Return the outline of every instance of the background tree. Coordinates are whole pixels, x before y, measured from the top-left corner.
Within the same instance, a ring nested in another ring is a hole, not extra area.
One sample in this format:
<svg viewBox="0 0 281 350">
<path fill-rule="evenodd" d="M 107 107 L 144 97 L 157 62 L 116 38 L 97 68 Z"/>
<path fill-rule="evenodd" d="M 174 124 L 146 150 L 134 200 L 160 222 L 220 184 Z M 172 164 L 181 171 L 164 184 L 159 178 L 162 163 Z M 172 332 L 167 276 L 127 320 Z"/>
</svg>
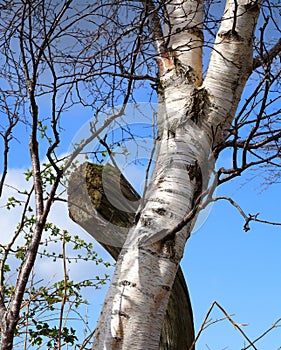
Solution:
<svg viewBox="0 0 281 350">
<path fill-rule="evenodd" d="M 33 183 L 29 190 L 17 193 L 25 199 L 10 197 L 6 207 L 22 204 L 20 223 L 9 237 L 9 244 L 2 244 L 0 316 L 1 320 L 1 349 L 12 349 L 14 336 L 24 316 L 25 293 L 32 289 L 32 273 L 46 227 L 50 234 L 58 232 L 47 220 L 54 203 L 62 198 L 63 178 L 87 145 L 110 127 L 112 122 L 125 115 L 127 103 L 141 99 L 139 91 L 146 91 L 146 99 L 158 99 L 155 167 L 151 179 L 119 257 L 113 279 L 95 335 L 93 347 L 97 349 L 158 349 L 161 329 L 169 297 L 186 241 L 195 223 L 199 211 L 212 201 L 227 200 L 237 208 L 245 219 L 244 229 L 249 230 L 251 221 L 266 221 L 257 215 L 246 215 L 240 206 L 227 196 L 214 196 L 215 188 L 252 168 L 278 169 L 280 165 L 280 69 L 279 54 L 281 48 L 278 23 L 278 3 L 250 1 L 228 1 L 223 12 L 223 4 L 199 1 L 178 1 L 114 2 L 105 4 L 98 1 L 44 1 L 1 2 L 1 135 L 3 143 L 3 159 L 0 194 L 4 193 L 9 165 L 9 153 L 15 149 L 17 139 L 21 142 L 22 157 L 27 158 L 29 149 L 30 170 L 26 172 L 27 179 Z M 65 153 L 72 137 L 66 131 L 70 121 L 79 127 L 84 116 L 92 119 L 88 137 L 75 146 L 71 155 Z M 14 254 L 19 257 L 15 279 L 8 290 L 5 281 L 8 272 L 7 261 Z M 55 347 L 60 348 L 70 334 L 63 333 L 62 323 L 54 333 L 45 327 L 44 331 L 55 338 Z M 225 152 L 232 155 L 232 167 L 220 163 L 220 157 Z M 105 137 L 102 141 L 113 156 L 118 140 L 111 145 Z M 41 327 L 34 332 L 26 331 L 39 338 Z M 101 160 L 94 151 L 91 156 L 94 161 Z M 63 282 L 65 292 L 68 287 L 66 273 Z M 68 236 L 61 231 L 63 243 Z M 73 112 L 82 117 L 73 120 Z M 18 239 L 23 239 L 25 243 L 18 246 Z M 65 301 L 65 293 L 61 299 L 62 305 Z M 30 135 L 28 145 L 25 134 Z M 81 242 L 82 248 L 90 249 Z"/>
</svg>

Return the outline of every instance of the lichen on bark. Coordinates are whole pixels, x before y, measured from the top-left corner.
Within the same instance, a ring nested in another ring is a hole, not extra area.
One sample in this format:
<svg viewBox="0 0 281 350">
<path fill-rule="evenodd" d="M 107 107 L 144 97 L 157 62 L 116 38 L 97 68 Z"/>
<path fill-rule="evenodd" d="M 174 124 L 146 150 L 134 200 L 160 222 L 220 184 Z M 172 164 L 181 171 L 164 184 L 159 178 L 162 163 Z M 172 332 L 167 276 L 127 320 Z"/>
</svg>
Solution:
<svg viewBox="0 0 281 350">
<path fill-rule="evenodd" d="M 68 206 L 71 219 L 88 231 L 93 236 L 98 239 L 106 250 L 111 254 L 114 259 L 118 258 L 122 245 L 125 241 L 129 228 L 133 226 L 135 221 L 134 218 L 140 198 L 138 194 L 122 174 L 115 168 L 110 165 L 102 166 L 92 164 L 87 162 L 81 165 L 74 171 L 70 177 L 68 187 Z M 181 268 L 179 267 L 172 289 L 169 300 L 165 318 L 162 328 L 159 346 L 159 350 L 170 350 L 189 349 L 194 339 L 193 315 L 188 291 Z M 116 187 L 120 187 L 124 195 L 130 202 L 132 207 L 128 208 L 129 212 L 123 212 L 114 207 L 108 200 L 105 195 L 102 182 L 102 174 L 105 170 L 111 179 L 110 186 L 113 195 L 116 191 Z M 110 226 L 106 226 L 108 231 L 104 230 L 104 226 L 96 216 L 100 214 L 105 222 L 110 218 L 112 224 L 120 227 L 119 233 L 122 235 L 115 238 L 119 243 L 116 247 L 105 243 L 101 239 L 103 235 L 111 235 L 114 242 L 114 236 L 115 232 L 110 230 Z"/>
</svg>

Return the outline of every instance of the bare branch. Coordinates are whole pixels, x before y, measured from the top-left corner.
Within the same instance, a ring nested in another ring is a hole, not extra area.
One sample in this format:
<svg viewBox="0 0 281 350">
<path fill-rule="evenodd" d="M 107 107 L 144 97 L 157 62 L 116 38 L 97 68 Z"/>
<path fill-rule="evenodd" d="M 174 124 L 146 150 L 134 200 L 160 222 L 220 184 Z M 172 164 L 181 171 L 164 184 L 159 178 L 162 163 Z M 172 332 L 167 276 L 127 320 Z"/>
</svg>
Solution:
<svg viewBox="0 0 281 350">
<path fill-rule="evenodd" d="M 264 64 L 269 65 L 273 60 L 279 56 L 280 56 L 281 50 L 281 39 L 279 39 L 277 43 L 262 56 L 255 57 L 253 63 L 253 70 L 255 70 L 260 67 L 264 65 Z"/>
<path fill-rule="evenodd" d="M 278 319 L 273 323 L 271 327 L 270 327 L 258 337 L 252 342 L 253 344 L 257 342 L 261 339 L 263 338 L 270 332 L 274 329 L 278 327 L 280 327 L 281 318 Z M 245 350 L 249 349 L 252 345 L 250 344 L 246 347 L 240 350 Z"/>
<path fill-rule="evenodd" d="M 207 322 L 211 313 L 215 306 L 224 314 L 226 319 L 238 330 L 247 341 L 249 343 L 249 347 L 251 347 L 256 350 L 258 350 L 257 349 L 254 344 L 242 329 L 241 326 L 245 326 L 245 324 L 239 325 L 241 324 L 236 323 L 225 310 L 218 302 L 214 301 L 208 311 L 201 325 L 197 335 L 192 345 L 189 349 L 189 350 L 193 350 L 195 349 L 195 345 L 203 331 L 206 327 Z"/>
<path fill-rule="evenodd" d="M 0 135 L 3 139 L 4 146 L 3 155 L 3 168 L 1 177 L 0 182 L 0 197 L 2 196 L 3 188 L 7 174 L 8 168 L 8 162 L 9 144 L 12 139 L 12 134 L 15 127 L 19 120 L 17 114 L 18 113 L 13 113 L 13 116 L 9 115 L 10 113 L 7 103 L 6 98 L 5 100 L 5 109 L 8 114 L 8 118 L 9 124 L 6 130 L 2 132 L 0 132 Z M 4 94 L 2 91 L 1 94 L 2 92 L 4 96 Z"/>
<path fill-rule="evenodd" d="M 258 219 L 258 217 L 259 213 L 254 214 L 250 214 L 246 215 L 242 208 L 238 205 L 239 204 L 232 199 L 232 198 L 225 196 L 218 196 L 213 198 L 212 197 L 212 201 L 225 200 L 227 201 L 233 206 L 237 209 L 244 219 L 245 221 L 243 228 L 246 232 L 250 230 L 250 228 L 249 224 L 251 221 L 268 224 L 276 226 L 281 226 L 281 222 L 274 222 L 274 221 Z"/>
</svg>

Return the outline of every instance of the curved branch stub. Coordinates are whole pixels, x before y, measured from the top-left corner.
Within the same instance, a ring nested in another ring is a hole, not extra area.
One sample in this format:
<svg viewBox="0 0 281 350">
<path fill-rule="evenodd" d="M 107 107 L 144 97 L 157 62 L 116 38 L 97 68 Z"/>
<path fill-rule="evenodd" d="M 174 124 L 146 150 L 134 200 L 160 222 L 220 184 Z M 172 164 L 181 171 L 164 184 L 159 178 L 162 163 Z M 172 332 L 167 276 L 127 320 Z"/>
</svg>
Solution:
<svg viewBox="0 0 281 350">
<path fill-rule="evenodd" d="M 104 248 L 111 254 L 114 259 L 117 259 L 126 238 L 129 228 L 134 225 L 134 218 L 137 208 L 134 203 L 138 203 L 140 197 L 127 180 L 114 167 L 107 165 L 109 171 L 112 175 L 111 181 L 111 186 L 106 186 L 112 190 L 111 197 L 119 186 L 119 181 L 124 195 L 131 200 L 132 207 L 126 211 L 122 211 L 112 205 L 105 196 L 102 183 L 104 167 L 95 165 L 90 163 L 84 163 L 75 170 L 70 177 L 68 187 L 68 203 L 69 215 L 71 219 L 82 227 L 101 243 Z M 160 341 L 159 350 L 170 350 L 189 349 L 194 340 L 194 331 L 192 310 L 188 291 L 181 268 L 179 267 L 171 293 L 162 329 Z"/>
</svg>

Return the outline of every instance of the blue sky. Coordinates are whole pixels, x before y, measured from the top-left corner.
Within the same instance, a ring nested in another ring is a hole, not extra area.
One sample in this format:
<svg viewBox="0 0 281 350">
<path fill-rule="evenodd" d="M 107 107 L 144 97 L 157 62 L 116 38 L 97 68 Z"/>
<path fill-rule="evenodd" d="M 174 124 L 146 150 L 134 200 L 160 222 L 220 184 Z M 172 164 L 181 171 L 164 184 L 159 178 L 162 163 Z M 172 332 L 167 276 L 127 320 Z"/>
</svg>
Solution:
<svg viewBox="0 0 281 350">
<path fill-rule="evenodd" d="M 182 264 L 191 297 L 194 313 L 196 332 L 198 330 L 212 302 L 217 301 L 233 318 L 239 324 L 249 324 L 242 328 L 252 341 L 281 317 L 281 227 L 251 222 L 251 231 L 243 232 L 244 221 L 237 210 L 225 201 L 213 203 L 208 212 L 207 220 L 191 236 L 187 243 Z M 217 194 L 228 195 L 235 199 L 247 214 L 260 213 L 260 218 L 280 222 L 280 185 L 276 184 L 267 188 L 261 187 L 262 178 L 247 172 L 241 177 L 223 185 L 217 190 Z M 243 336 L 225 319 L 214 324 L 204 331 L 198 341 L 197 350 L 240 350 L 244 344 Z M 30 167 L 28 145 L 29 132 L 23 124 L 17 128 L 16 139 L 12 141 L 9 162 L 10 169 L 8 179 L 9 184 L 24 189 L 25 183 L 21 174 L 26 168 Z M 61 126 L 64 130 L 60 152 L 62 154 L 68 151 L 84 124 L 91 120 L 91 110 L 77 106 L 63 117 Z M 94 243 L 97 250 L 106 259 L 110 259 L 91 237 L 69 219 L 65 204 L 57 203 L 52 211 L 50 219 L 60 226 Z M 106 289 L 98 290 L 89 290 L 86 294 L 91 303 L 89 307 L 89 324 L 94 329 Z M 85 278 L 109 272 L 101 266 L 97 267 L 89 262 L 70 266 L 70 275 L 74 278 Z M 47 279 L 58 278 L 62 270 L 61 263 L 54 264 L 47 261 L 37 261 L 38 276 Z M 280 328 L 276 328 L 256 344 L 259 350 L 275 350 L 281 348 Z M 19 212 L 12 211 L 11 216 L 1 208 L 2 242 L 6 241 L 12 230 Z M 139 168 L 129 161 L 125 160 L 127 176 L 140 191 L 142 187 L 143 177 Z M 224 316 L 215 308 L 211 315 L 214 321 Z M 13 194 L 13 190 L 5 188 L 4 199 Z M 225 154 L 223 161 L 229 164 L 229 160 Z M 40 111 L 42 112 L 46 106 L 43 101 Z M 143 95 L 139 93 L 139 101 L 144 100 Z M 141 155 L 145 161 L 147 153 Z M 42 151 L 42 161 L 45 156 Z"/>
<path fill-rule="evenodd" d="M 244 220 L 237 210 L 224 200 L 213 204 L 208 210 L 207 220 L 191 236 L 187 243 L 182 264 L 193 305 L 196 331 L 198 330 L 207 312 L 213 301 L 217 301 L 233 318 L 237 323 L 249 325 L 243 329 L 252 341 L 274 323 L 281 315 L 281 278 L 280 274 L 281 262 L 281 234 L 280 227 L 255 223 L 251 223 L 251 230 L 247 232 L 243 231 Z M 280 199 L 279 195 L 280 185 L 273 185 L 263 190 L 261 184 L 261 178 L 253 178 L 250 172 L 244 176 L 224 185 L 216 191 L 218 195 L 228 195 L 235 199 L 247 214 L 260 212 L 260 218 L 275 221 L 280 220 Z M 197 349 L 201 350 L 240 349 L 244 343 L 244 339 L 226 319 L 211 326 L 204 331 L 199 339 Z M 54 207 L 50 219 L 63 228 L 67 228 L 71 233 L 77 233 L 89 241 L 94 241 L 77 226 L 68 219 L 66 207 L 60 202 Z M 27 159 L 15 143 L 14 152 L 10 153 L 14 177 L 9 178 L 10 184 L 24 186 L 24 182 L 19 179 L 24 167 L 28 166 Z M 92 304 L 89 308 L 90 324 L 94 328 L 105 293 L 106 288 L 98 291 L 89 290 L 86 294 Z M 104 268 L 85 263 L 80 266 L 70 266 L 70 275 L 74 278 L 80 278 L 82 269 L 84 277 L 109 272 Z M 277 328 L 256 344 L 258 349 L 276 349 L 281 346 L 280 337 L 280 329 Z M 38 261 L 38 270 L 43 277 L 48 278 L 54 277 L 61 267 L 59 262 L 57 267 L 47 262 Z M 77 128 L 85 121 L 86 117 L 69 116 L 68 123 L 69 146 L 77 133 Z M 139 168 L 129 167 L 128 178 L 137 185 L 141 182 Z M 224 316 L 216 309 L 211 313 L 212 320 L 220 319 Z M 97 244 L 96 249 L 106 259 L 110 259 Z M 20 135 L 23 140 L 28 140 L 21 130 Z M 8 217 L 5 217 L 6 226 L 10 222 Z M 224 163 L 230 163 L 225 155 Z"/>
<path fill-rule="evenodd" d="M 187 243 L 182 265 L 189 288 L 194 311 L 195 325 L 197 331 L 213 301 L 217 301 L 233 318 L 238 324 L 247 324 L 243 329 L 249 338 L 253 341 L 275 322 L 281 315 L 281 301 L 279 296 L 281 291 L 280 261 L 281 245 L 280 226 L 274 226 L 251 222 L 251 230 L 247 232 L 243 231 L 244 220 L 238 211 L 226 201 L 220 201 L 211 205 L 206 210 L 207 214 L 203 215 L 204 219 L 198 218 L 199 226 L 191 236 Z M 254 214 L 259 213 L 259 218 L 274 221 L 280 221 L 280 210 L 279 185 L 275 184 L 269 187 L 262 185 L 263 179 L 263 169 L 255 172 L 247 171 L 243 176 L 223 185 L 217 189 L 216 195 L 227 195 L 234 199 L 242 208 L 246 214 Z M 197 349 L 239 349 L 243 347 L 245 339 L 228 321 L 224 320 L 213 325 L 203 332 L 199 339 Z M 258 349 L 277 349 L 280 345 L 280 329 L 276 328 L 256 344 Z M 137 187 L 141 181 L 141 167 L 126 167 L 128 179 Z M 220 165 L 231 166 L 231 159 L 226 152 L 220 160 Z M 212 320 L 220 319 L 224 316 L 215 308 L 211 315 Z M 119 164 L 130 164 L 130 159 L 123 160 L 117 157 Z M 135 155 L 132 150 L 131 158 L 135 159 Z M 134 119 L 128 119 L 132 123 Z M 141 128 L 145 124 L 139 124 Z"/>
<path fill-rule="evenodd" d="M 198 231 L 193 234 L 187 243 L 184 257 L 182 263 L 189 289 L 194 310 L 196 328 L 198 329 L 208 309 L 213 301 L 217 301 L 229 313 L 238 324 L 249 324 L 244 330 L 251 340 L 255 339 L 274 323 L 281 315 L 281 302 L 280 298 L 281 286 L 281 278 L 280 274 L 281 262 L 280 258 L 281 246 L 280 227 L 253 223 L 249 232 L 243 232 L 243 219 L 237 211 L 226 202 L 215 203 L 206 222 Z M 277 221 L 280 219 L 280 208 L 279 189 L 277 185 L 270 188 L 266 192 L 259 193 L 258 183 L 253 181 L 241 187 L 237 180 L 231 184 L 227 184 L 225 190 L 234 197 L 247 213 L 253 213 L 260 212 L 261 217 Z M 204 332 L 198 343 L 198 349 L 241 349 L 243 344 L 243 338 L 227 320 L 213 325 Z M 280 347 L 280 329 L 276 329 L 257 344 L 257 349 L 276 349 Z M 216 310 L 212 314 L 212 319 L 215 320 L 223 317 L 222 313 Z M 218 193 L 225 192 L 221 189 Z"/>
</svg>

